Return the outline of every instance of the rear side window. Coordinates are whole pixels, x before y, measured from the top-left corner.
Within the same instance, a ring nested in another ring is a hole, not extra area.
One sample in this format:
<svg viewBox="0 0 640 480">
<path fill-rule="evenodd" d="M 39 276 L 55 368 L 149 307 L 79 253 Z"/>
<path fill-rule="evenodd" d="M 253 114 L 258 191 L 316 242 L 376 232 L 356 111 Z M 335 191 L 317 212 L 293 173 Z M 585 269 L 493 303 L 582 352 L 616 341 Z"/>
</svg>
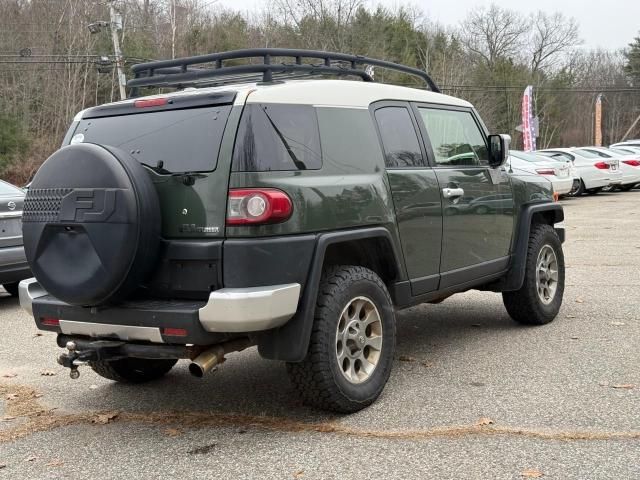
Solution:
<svg viewBox="0 0 640 480">
<path fill-rule="evenodd" d="M 220 106 L 153 112 L 130 115 L 124 115 L 86 119 L 80 121 L 70 143 L 88 142 L 116 147 L 124 150 L 143 164 L 156 167 L 161 160 L 164 169 L 172 172 L 203 172 L 215 170 L 219 149 L 227 119 L 232 107 L 228 105 Z"/>
<path fill-rule="evenodd" d="M 385 163 L 388 168 L 405 168 L 420 167 L 424 166 L 424 160 L 420 149 L 416 132 L 408 110 L 404 107 L 389 106 L 380 108 L 375 111 L 375 116 L 379 129 L 385 153 Z"/>
<path fill-rule="evenodd" d="M 233 158 L 233 171 L 280 171 L 321 169 L 322 161 L 318 124 L 315 107 L 306 105 L 257 104 L 247 104 L 244 109 L 236 137 Z"/>
</svg>

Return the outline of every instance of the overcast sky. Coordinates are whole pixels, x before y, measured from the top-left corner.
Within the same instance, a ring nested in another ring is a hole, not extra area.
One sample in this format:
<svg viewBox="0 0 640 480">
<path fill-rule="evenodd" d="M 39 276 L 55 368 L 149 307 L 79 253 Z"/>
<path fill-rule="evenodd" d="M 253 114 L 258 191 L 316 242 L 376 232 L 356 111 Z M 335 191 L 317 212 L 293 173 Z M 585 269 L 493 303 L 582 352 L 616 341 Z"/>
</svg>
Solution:
<svg viewBox="0 0 640 480">
<path fill-rule="evenodd" d="M 527 13 L 538 10 L 549 12 L 559 11 L 578 20 L 585 46 L 592 48 L 600 47 L 614 49 L 626 47 L 640 31 L 640 0 L 536 0 L 532 1 L 520 0 L 496 0 L 490 1 L 468 0 L 430 0 L 399 2 L 395 0 L 367 0 L 369 6 L 380 4 L 391 7 L 404 4 L 418 6 L 429 18 L 445 25 L 458 25 L 470 9 L 476 6 L 494 4 Z M 220 5 L 240 10 L 259 9 L 264 2 L 257 0 L 217 0 Z"/>
</svg>

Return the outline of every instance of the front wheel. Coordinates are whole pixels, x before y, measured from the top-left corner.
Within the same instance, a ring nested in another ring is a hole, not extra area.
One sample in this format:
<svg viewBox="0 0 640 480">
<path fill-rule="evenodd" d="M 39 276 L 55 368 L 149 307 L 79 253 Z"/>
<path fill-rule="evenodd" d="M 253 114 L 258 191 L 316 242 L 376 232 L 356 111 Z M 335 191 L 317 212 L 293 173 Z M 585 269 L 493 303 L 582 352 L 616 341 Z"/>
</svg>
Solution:
<svg viewBox="0 0 640 480">
<path fill-rule="evenodd" d="M 385 284 L 373 271 L 360 266 L 336 266 L 326 270 L 321 281 L 317 301 L 313 328 L 306 358 L 301 363 L 287 363 L 287 371 L 294 386 L 306 404 L 322 409 L 344 413 L 355 412 L 373 403 L 381 393 L 390 375 L 395 347 L 395 316 L 391 300 Z"/>
<path fill-rule="evenodd" d="M 509 314 L 516 322 L 529 325 L 540 325 L 548 323 L 554 320 L 561 306 L 564 291 L 565 273 L 565 266 L 562 245 L 553 227 L 545 224 L 540 224 L 532 227 L 526 261 L 524 283 L 518 291 L 503 292 L 503 302 Z"/>
<path fill-rule="evenodd" d="M 99 375 L 107 379 L 124 383 L 142 383 L 158 379 L 170 371 L 177 362 L 177 359 L 149 359 L 129 357 L 115 360 L 103 360 L 90 362 L 91 368 Z"/>
</svg>

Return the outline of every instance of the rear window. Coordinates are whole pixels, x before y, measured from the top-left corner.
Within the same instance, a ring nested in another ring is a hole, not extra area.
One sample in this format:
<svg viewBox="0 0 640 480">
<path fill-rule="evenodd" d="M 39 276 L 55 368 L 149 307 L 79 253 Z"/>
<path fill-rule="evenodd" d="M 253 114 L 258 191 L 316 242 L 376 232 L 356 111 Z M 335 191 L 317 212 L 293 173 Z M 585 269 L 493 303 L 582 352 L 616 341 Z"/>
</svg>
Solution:
<svg viewBox="0 0 640 480">
<path fill-rule="evenodd" d="M 24 195 L 24 191 L 4 181 L 0 180 L 0 195 L 5 196 L 11 195 L 12 196 L 20 195 Z"/>
<path fill-rule="evenodd" d="M 155 167 L 162 161 L 163 168 L 171 172 L 205 172 L 215 170 L 219 149 L 227 119 L 231 110 L 231 105 L 226 105 L 176 110 L 172 110 L 80 120 L 70 143 L 86 142 L 107 145 L 119 148 L 127 152 L 143 164 Z"/>
<path fill-rule="evenodd" d="M 317 118 L 315 108 L 307 105 L 259 104 L 247 104 L 244 109 L 236 137 L 233 159 L 233 171 L 278 171 L 320 169 L 322 165 L 322 159 Z"/>
</svg>

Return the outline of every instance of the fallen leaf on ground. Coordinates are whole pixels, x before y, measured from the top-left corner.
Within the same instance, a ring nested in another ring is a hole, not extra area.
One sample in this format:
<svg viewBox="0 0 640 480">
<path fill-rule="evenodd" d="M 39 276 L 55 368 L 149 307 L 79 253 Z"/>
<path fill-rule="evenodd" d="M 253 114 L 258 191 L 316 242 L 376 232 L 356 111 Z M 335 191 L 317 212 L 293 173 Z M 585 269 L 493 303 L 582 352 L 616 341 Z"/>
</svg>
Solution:
<svg viewBox="0 0 640 480">
<path fill-rule="evenodd" d="M 44 336 L 43 335 L 43 334 L 39 332 L 35 333 L 33 336 L 33 338 L 38 337 Z"/>
<path fill-rule="evenodd" d="M 8 394 L 6 396 L 7 401 L 8 400 L 14 400 L 18 398 L 18 394 L 12 393 Z"/>
<path fill-rule="evenodd" d="M 45 465 L 47 466 L 56 467 L 64 465 L 64 461 L 63 463 L 60 459 L 54 459 Z"/>
<path fill-rule="evenodd" d="M 584 301 L 581 297 L 577 297 L 579 298 L 576 298 L 575 302 L 578 303 L 584 303 Z"/>
<path fill-rule="evenodd" d="M 115 412 L 111 413 L 99 414 L 91 420 L 92 423 L 97 424 L 107 424 L 118 416 L 118 412 Z"/>
<path fill-rule="evenodd" d="M 577 340 L 580 338 L 578 337 L 573 336 L 569 338 L 573 340 Z"/>
<path fill-rule="evenodd" d="M 44 395 L 42 394 L 35 394 L 34 393 L 33 398 L 40 398 Z"/>
<path fill-rule="evenodd" d="M 7 373 L 3 373 L 2 376 L 4 378 L 13 378 L 17 376 L 17 374 L 12 372 L 5 372 Z"/>
<path fill-rule="evenodd" d="M 622 326 L 626 324 L 623 322 L 613 321 L 615 322 L 610 322 L 610 325 L 617 326 Z"/>
<path fill-rule="evenodd" d="M 486 417 L 482 417 L 476 422 L 476 426 L 486 426 L 494 423 L 494 421 L 490 418 Z"/>
<path fill-rule="evenodd" d="M 433 363 L 432 362 L 424 361 L 420 363 L 425 367 L 432 367 L 433 365 Z"/>
<path fill-rule="evenodd" d="M 633 389 L 637 386 L 634 384 L 615 384 L 610 386 L 613 388 L 618 389 Z"/>
<path fill-rule="evenodd" d="M 567 317 L 565 318 L 576 318 L 576 316 L 574 315 L 569 314 L 565 316 Z"/>
<path fill-rule="evenodd" d="M 35 456 L 31 456 L 33 457 L 29 457 L 25 459 L 25 462 L 32 462 L 36 460 L 38 458 Z"/>
<path fill-rule="evenodd" d="M 540 471 L 536 469 L 528 469 L 523 471 L 520 474 L 520 476 L 528 478 L 539 478 L 545 475 Z"/>
<path fill-rule="evenodd" d="M 6 415 L 2 417 L 2 421 L 10 421 L 15 419 L 16 417 L 8 415 Z"/>
<path fill-rule="evenodd" d="M 400 355 L 398 359 L 401 361 L 406 362 L 415 362 L 416 360 L 415 358 L 407 355 Z"/>
<path fill-rule="evenodd" d="M 3 463 L 0 463 L 0 469 L 2 469 L 6 467 L 7 465 Z"/>
<path fill-rule="evenodd" d="M 293 474 L 293 478 L 296 479 L 302 478 L 304 475 L 304 470 L 299 470 Z"/>
<path fill-rule="evenodd" d="M 54 376 L 57 374 L 54 371 L 50 370 L 44 370 L 40 372 L 41 376 Z"/>
<path fill-rule="evenodd" d="M 181 435 L 182 433 L 182 431 L 178 429 L 172 428 L 168 428 L 163 431 L 164 434 L 171 437 L 175 437 Z"/>
<path fill-rule="evenodd" d="M 484 382 L 474 381 L 469 383 L 471 384 L 469 385 L 476 387 L 480 387 L 485 386 L 485 384 Z"/>
<path fill-rule="evenodd" d="M 98 387 L 98 385 L 93 384 L 89 386 L 89 389 L 97 389 Z"/>
</svg>

